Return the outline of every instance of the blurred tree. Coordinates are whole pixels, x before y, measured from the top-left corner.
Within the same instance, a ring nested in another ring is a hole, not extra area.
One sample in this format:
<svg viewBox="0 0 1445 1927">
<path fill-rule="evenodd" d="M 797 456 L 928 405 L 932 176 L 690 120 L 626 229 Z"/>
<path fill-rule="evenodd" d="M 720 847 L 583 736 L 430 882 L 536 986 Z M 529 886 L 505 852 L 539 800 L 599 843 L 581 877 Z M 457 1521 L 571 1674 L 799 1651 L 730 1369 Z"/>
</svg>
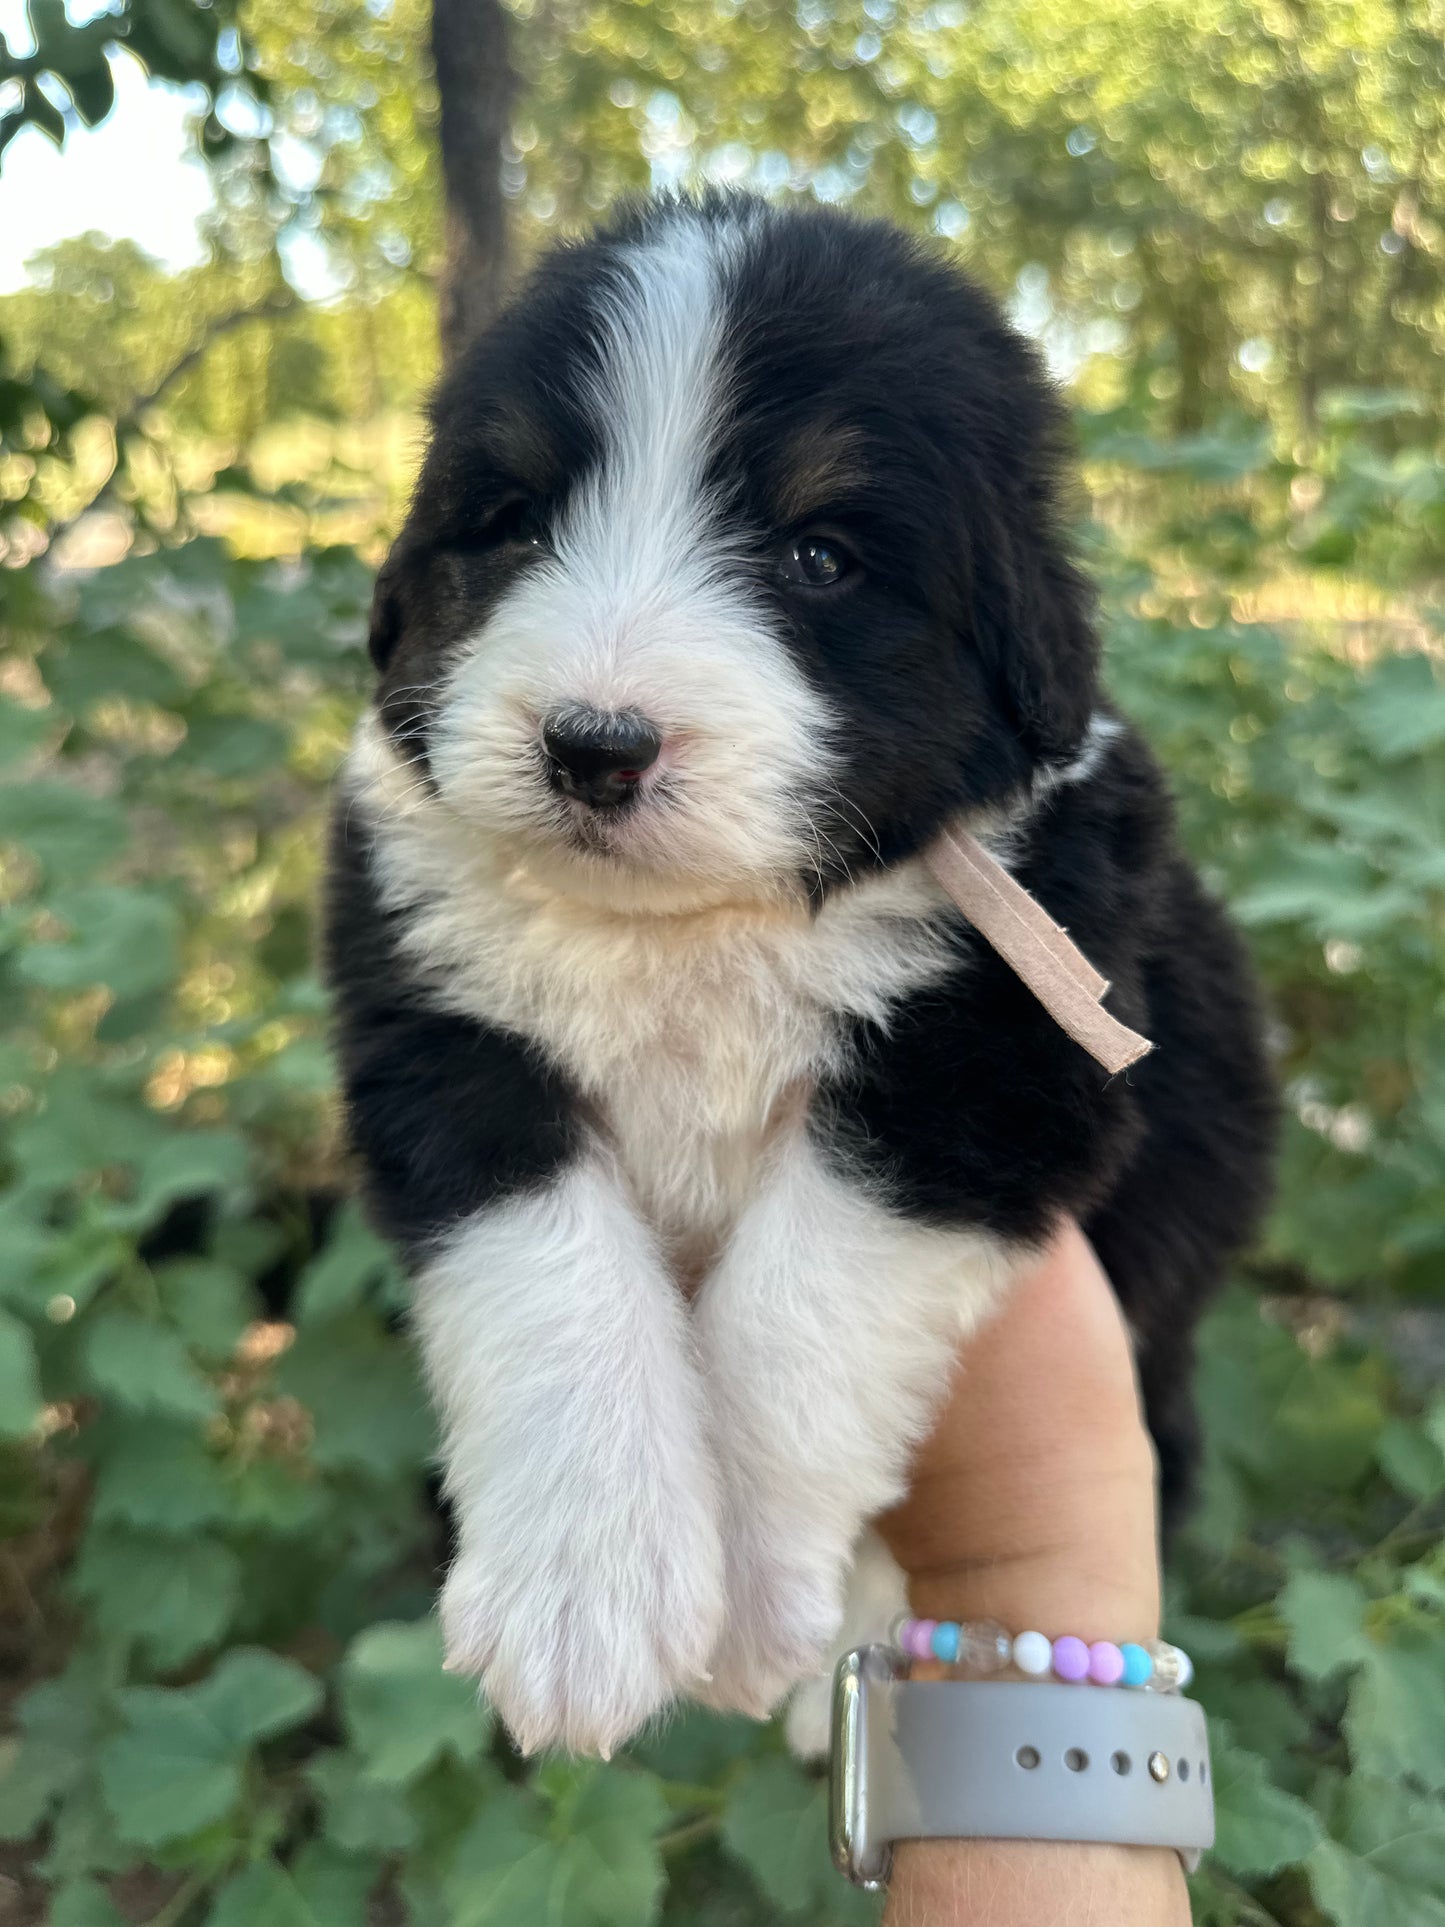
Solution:
<svg viewBox="0 0 1445 1927">
<path fill-rule="evenodd" d="M 450 359 L 489 319 L 499 301 L 510 254 L 507 219 L 500 178 L 504 142 L 510 130 L 513 90 L 505 15 L 498 0 L 433 0 L 431 37 L 434 72 L 439 100 L 438 136 L 446 199 L 446 255 L 440 303 L 440 330 L 444 354 Z"/>
</svg>

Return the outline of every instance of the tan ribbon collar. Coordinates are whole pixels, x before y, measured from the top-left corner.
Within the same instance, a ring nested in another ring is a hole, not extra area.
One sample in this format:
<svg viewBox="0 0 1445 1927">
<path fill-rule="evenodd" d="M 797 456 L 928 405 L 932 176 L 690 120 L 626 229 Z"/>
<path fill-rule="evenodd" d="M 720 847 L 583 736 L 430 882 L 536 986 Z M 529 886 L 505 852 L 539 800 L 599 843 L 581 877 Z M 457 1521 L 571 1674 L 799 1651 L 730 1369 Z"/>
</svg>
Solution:
<svg viewBox="0 0 1445 1927">
<path fill-rule="evenodd" d="M 1110 987 L 1063 930 L 971 832 L 952 826 L 925 852 L 925 862 L 942 889 L 1025 984 L 1064 1031 L 1113 1074 L 1125 1069 L 1153 1049 L 1151 1041 L 1123 1025 L 1103 1008 L 1102 999 Z"/>
</svg>

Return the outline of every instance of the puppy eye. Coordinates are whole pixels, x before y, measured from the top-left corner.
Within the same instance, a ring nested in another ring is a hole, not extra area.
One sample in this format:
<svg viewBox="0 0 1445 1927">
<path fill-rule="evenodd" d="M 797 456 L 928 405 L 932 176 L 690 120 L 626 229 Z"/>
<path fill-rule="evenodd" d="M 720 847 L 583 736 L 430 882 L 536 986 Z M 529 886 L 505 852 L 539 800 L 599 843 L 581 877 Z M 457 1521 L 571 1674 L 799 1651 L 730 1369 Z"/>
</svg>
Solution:
<svg viewBox="0 0 1445 1927">
<path fill-rule="evenodd" d="M 486 550 L 517 544 L 541 547 L 544 537 L 544 523 L 540 508 L 528 497 L 518 495 L 505 500 L 489 515 L 472 541 L 464 546 Z"/>
<path fill-rule="evenodd" d="M 820 537 L 804 537 L 791 544 L 784 557 L 781 572 L 784 580 L 790 584 L 812 588 L 828 588 L 841 581 L 855 566 L 853 558 L 838 542 Z"/>
</svg>

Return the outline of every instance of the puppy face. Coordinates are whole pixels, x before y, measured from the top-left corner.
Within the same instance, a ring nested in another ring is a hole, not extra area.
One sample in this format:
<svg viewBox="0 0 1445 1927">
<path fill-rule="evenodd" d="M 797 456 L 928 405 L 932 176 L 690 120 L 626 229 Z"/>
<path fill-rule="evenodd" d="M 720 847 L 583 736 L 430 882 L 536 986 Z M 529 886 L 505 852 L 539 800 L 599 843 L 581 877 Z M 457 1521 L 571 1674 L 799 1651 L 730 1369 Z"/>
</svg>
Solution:
<svg viewBox="0 0 1445 1927">
<path fill-rule="evenodd" d="M 411 517 L 379 579 L 373 633 L 382 720 L 451 811 L 560 884 L 612 903 L 690 904 L 826 889 L 917 850 L 954 811 L 1000 802 L 1076 748 L 1094 703 L 1094 646 L 1084 588 L 1065 557 L 1054 519 L 1060 412 L 1032 353 L 973 286 L 888 227 L 736 200 L 646 207 L 597 238 L 548 257 L 527 292 L 462 361 L 443 388 Z"/>
</svg>

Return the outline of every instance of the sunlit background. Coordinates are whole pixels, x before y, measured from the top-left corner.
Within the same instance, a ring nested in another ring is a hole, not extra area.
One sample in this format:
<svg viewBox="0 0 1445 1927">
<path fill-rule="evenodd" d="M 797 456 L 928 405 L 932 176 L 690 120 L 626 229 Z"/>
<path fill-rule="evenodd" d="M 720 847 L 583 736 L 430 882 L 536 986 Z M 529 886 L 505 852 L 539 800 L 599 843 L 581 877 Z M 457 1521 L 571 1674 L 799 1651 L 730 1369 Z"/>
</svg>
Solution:
<svg viewBox="0 0 1445 1927">
<path fill-rule="evenodd" d="M 439 1663 L 430 1610 L 442 1540 L 426 1489 L 430 1426 L 399 1329 L 403 1286 L 348 1200 L 312 946 L 325 791 L 368 682 L 362 643 L 370 575 L 401 515 L 433 374 L 443 206 L 424 0 L 133 0 L 110 15 L 0 1 L 0 961 L 9 1031 L 0 1055 L 0 1683 L 0 1924 L 163 1927 L 638 1927 L 874 1919 L 826 1864 L 819 1784 L 785 1757 L 776 1731 L 689 1713 L 607 1770 L 520 1762 Z M 938 5 L 517 0 L 508 13 L 517 90 L 499 165 L 516 266 L 632 189 L 719 182 L 891 215 L 971 267 L 1040 341 L 1075 402 L 1085 479 L 1078 539 L 1102 587 L 1113 684 L 1172 767 L 1190 848 L 1246 927 L 1270 986 L 1288 1115 L 1280 1198 L 1265 1241 L 1209 1323 L 1200 1379 L 1210 1441 L 1202 1506 L 1171 1557 L 1168 1630 L 1194 1653 L 1213 1728 L 1220 1850 L 1192 1883 L 1197 1920 L 1229 1927 L 1441 1927 L 1445 1920 L 1445 765 L 1445 5 L 1439 0 L 938 0 Z"/>
</svg>

